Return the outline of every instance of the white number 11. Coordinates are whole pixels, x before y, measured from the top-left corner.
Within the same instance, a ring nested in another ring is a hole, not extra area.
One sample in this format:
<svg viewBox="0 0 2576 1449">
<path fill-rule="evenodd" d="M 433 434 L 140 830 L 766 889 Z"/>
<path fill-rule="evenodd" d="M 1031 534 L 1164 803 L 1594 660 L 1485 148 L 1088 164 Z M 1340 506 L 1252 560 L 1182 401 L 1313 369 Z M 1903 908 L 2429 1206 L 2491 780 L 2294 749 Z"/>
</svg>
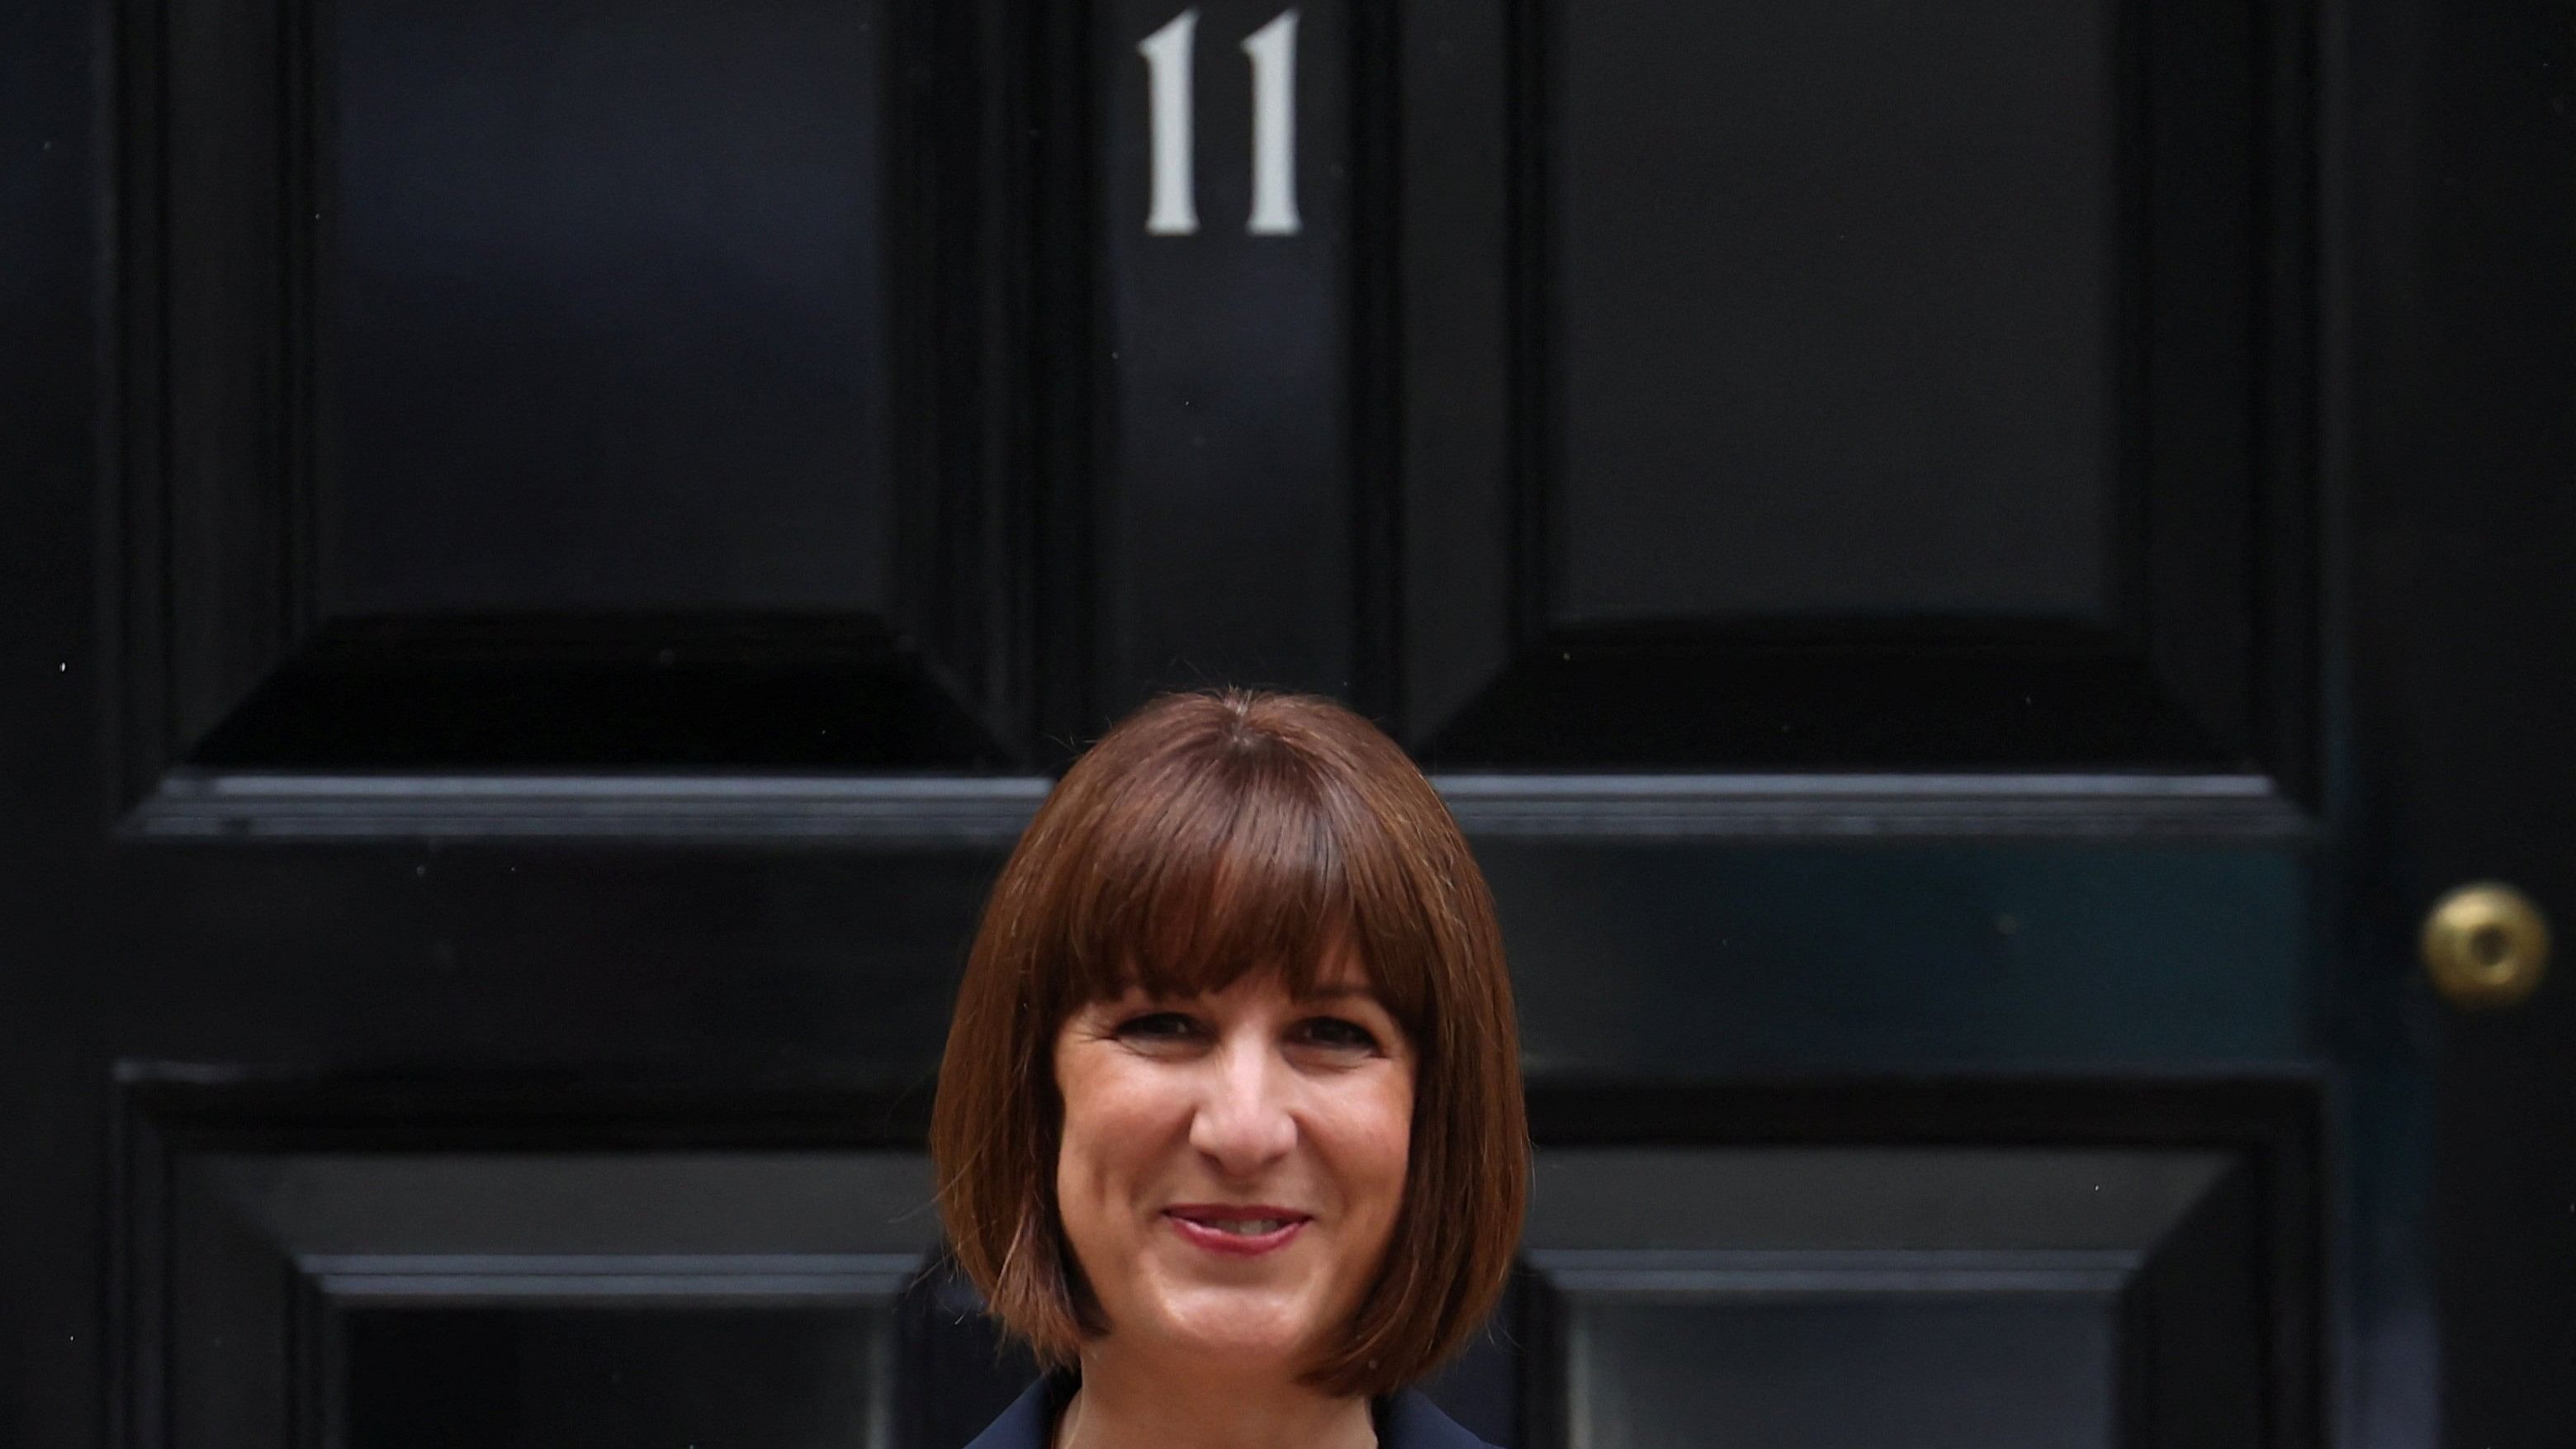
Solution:
<svg viewBox="0 0 2576 1449">
<path fill-rule="evenodd" d="M 1199 230 L 1194 198 L 1193 55 L 1198 10 L 1186 10 L 1148 36 L 1137 48 L 1149 64 L 1151 199 L 1145 230 L 1154 235 L 1192 235 Z M 1299 12 L 1291 7 L 1240 42 L 1253 70 L 1253 199 L 1246 230 L 1252 235 L 1297 235 L 1301 228 L 1295 193 L 1295 45 Z"/>
</svg>

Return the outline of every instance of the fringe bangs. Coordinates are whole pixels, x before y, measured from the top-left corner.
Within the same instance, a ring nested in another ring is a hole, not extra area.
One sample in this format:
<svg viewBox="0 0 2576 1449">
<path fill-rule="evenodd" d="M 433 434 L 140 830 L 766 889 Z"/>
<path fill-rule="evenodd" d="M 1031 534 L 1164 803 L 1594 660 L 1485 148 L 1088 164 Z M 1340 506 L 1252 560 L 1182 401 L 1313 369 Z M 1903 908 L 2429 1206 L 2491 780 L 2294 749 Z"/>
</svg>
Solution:
<svg viewBox="0 0 2576 1449">
<path fill-rule="evenodd" d="M 1139 782 L 1104 810 L 1091 835 L 1089 868 L 1076 872 L 1061 908 L 1046 915 L 1062 925 L 1059 1013 L 1139 987 L 1151 996 L 1181 999 L 1220 992 L 1253 971 L 1275 971 L 1292 997 L 1311 994 L 1335 953 L 1356 950 L 1364 977 L 1409 1030 L 1417 1024 L 1426 982 L 1388 978 L 1418 976 L 1370 949 L 1390 936 L 1386 896 L 1405 874 L 1384 822 L 1371 818 L 1362 799 L 1289 750 L 1232 752 L 1221 767 L 1166 781 Z"/>
</svg>

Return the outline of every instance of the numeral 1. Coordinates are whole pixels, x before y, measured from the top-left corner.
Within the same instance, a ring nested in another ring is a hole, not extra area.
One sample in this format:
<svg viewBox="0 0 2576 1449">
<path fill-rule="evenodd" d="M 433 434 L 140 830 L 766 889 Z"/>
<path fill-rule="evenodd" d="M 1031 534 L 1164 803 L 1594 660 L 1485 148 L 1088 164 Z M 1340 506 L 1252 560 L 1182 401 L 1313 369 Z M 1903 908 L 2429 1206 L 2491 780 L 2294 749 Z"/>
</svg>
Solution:
<svg viewBox="0 0 2576 1449">
<path fill-rule="evenodd" d="M 1301 230 L 1294 187 L 1295 113 L 1295 46 L 1299 12 L 1292 7 L 1244 40 L 1241 47 L 1251 60 L 1254 87 L 1254 131 L 1253 203 L 1247 231 L 1256 235 L 1295 235 Z"/>
<path fill-rule="evenodd" d="M 1151 115 L 1151 206 L 1146 226 L 1149 235 L 1191 235 L 1198 229 L 1194 198 L 1192 119 L 1193 113 L 1192 50 L 1199 11 L 1186 10 L 1141 42 L 1138 48 L 1148 62 Z"/>
<path fill-rule="evenodd" d="M 1181 12 L 1138 44 L 1149 70 L 1151 199 L 1145 230 L 1154 235 L 1192 235 L 1199 230 L 1194 198 L 1193 65 L 1197 9 Z M 1295 189 L 1295 47 L 1299 12 L 1292 6 L 1240 43 L 1251 63 L 1253 86 L 1253 202 L 1246 230 L 1253 235 L 1296 235 L 1302 230 Z"/>
</svg>

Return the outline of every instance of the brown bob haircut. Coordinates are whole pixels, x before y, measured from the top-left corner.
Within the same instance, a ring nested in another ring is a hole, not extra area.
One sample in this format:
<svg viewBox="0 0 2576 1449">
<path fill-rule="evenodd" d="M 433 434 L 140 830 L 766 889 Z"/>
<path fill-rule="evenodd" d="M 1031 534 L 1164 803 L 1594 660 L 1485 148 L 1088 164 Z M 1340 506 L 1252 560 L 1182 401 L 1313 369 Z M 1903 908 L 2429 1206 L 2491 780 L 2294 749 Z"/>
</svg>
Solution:
<svg viewBox="0 0 2576 1449">
<path fill-rule="evenodd" d="M 1047 1368 L 1071 1367 L 1084 1338 L 1108 1329 L 1063 1236 L 1054 1190 L 1062 1109 L 1052 1064 L 1057 1034 L 1078 1007 L 1119 996 L 1130 982 L 1167 999 L 1214 993 L 1255 970 L 1274 970 L 1292 995 L 1309 993 L 1330 954 L 1354 947 L 1377 996 L 1410 1038 L 1417 1067 L 1405 1192 L 1383 1264 L 1342 1338 L 1302 1375 L 1306 1384 L 1340 1395 L 1382 1395 L 1423 1376 L 1463 1346 L 1498 1300 L 1521 1229 L 1528 1184 L 1528 1144 L 1512 997 L 1490 893 L 1447 807 L 1400 748 L 1365 719 L 1321 697 L 1230 689 L 1161 696 L 1122 721 L 1070 766 L 1025 831 L 993 887 L 964 974 L 939 1078 L 931 1137 L 944 1223 L 957 1259 L 1006 1329 L 1027 1341 Z"/>
</svg>

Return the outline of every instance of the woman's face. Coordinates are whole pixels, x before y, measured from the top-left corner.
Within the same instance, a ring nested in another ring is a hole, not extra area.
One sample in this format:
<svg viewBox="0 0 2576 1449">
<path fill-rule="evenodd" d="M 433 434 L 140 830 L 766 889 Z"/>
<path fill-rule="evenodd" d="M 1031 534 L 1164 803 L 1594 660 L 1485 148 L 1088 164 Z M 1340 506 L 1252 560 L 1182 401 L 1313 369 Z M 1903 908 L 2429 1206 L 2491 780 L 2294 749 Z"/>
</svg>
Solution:
<svg viewBox="0 0 2576 1449">
<path fill-rule="evenodd" d="M 1209 1353 L 1236 1369 L 1263 1365 L 1293 1375 L 1351 1316 L 1382 1262 L 1404 1192 L 1415 1075 L 1413 1049 L 1347 956 L 1319 975 L 1316 998 L 1293 1001 L 1273 973 L 1253 971 L 1219 994 L 1192 1000 L 1150 1000 L 1139 992 L 1078 1010 L 1058 1034 L 1054 1062 L 1064 1113 L 1055 1185 L 1065 1234 L 1110 1325 L 1110 1343 L 1166 1353 Z"/>
</svg>

